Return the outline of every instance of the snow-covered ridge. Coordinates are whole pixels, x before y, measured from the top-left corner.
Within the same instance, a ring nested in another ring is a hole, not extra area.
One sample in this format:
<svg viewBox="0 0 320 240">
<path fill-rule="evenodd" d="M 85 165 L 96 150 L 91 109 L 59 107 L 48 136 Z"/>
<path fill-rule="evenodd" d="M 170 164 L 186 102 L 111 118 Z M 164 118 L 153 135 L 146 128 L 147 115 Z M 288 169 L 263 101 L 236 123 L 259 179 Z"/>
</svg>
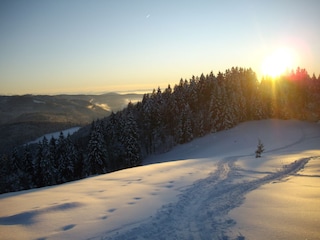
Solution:
<svg viewBox="0 0 320 240">
<path fill-rule="evenodd" d="M 80 129 L 80 127 L 74 127 L 60 131 L 46 134 L 34 140 L 29 142 L 28 144 L 38 143 L 38 142 L 43 140 L 44 136 L 45 137 L 49 140 L 53 137 L 53 138 L 58 139 L 58 138 L 61 133 L 65 136 L 63 137 L 67 137 L 69 133 L 71 135 Z"/>
<path fill-rule="evenodd" d="M 319 124 L 297 121 L 265 120 L 243 123 L 229 130 L 209 135 L 179 146 L 167 153 L 147 158 L 146 165 L 56 186 L 0 195 L 0 225 L 1 239 L 176 239 L 236 239 L 239 232 L 247 239 L 269 239 L 293 239 L 292 235 L 299 239 L 317 239 L 318 229 L 316 222 L 320 222 L 320 207 L 318 203 L 320 183 L 320 128 Z M 260 202 L 246 201 L 247 196 L 261 191 L 261 199 L 272 197 L 270 203 L 277 204 L 283 197 L 288 203 L 285 208 L 288 220 L 274 226 L 272 217 L 280 209 L 275 205 L 267 205 L 263 203 L 266 219 L 256 218 L 252 213 L 249 217 L 241 211 L 243 205 L 254 212 L 261 211 Z M 259 137 L 267 150 L 257 159 L 253 156 Z M 261 190 L 271 187 L 276 189 L 283 185 L 281 197 Z M 310 211 L 309 214 L 296 216 L 298 209 Z M 308 231 L 298 231 L 292 225 L 305 227 Z M 301 201 L 298 206 L 291 204 L 291 199 Z M 283 190 L 291 188 L 292 194 Z M 298 192 L 302 198 L 295 197 Z M 302 177 L 304 182 L 298 182 Z"/>
</svg>

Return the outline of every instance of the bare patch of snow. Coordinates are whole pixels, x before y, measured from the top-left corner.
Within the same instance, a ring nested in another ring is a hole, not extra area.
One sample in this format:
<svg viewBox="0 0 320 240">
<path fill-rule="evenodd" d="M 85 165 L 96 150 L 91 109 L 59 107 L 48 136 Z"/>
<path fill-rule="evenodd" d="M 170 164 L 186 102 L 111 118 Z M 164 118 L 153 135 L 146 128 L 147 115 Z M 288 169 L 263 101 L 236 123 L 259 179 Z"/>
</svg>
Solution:
<svg viewBox="0 0 320 240">
<path fill-rule="evenodd" d="M 33 99 L 33 102 L 39 104 L 46 104 L 46 102 L 44 101 Z"/>
</svg>

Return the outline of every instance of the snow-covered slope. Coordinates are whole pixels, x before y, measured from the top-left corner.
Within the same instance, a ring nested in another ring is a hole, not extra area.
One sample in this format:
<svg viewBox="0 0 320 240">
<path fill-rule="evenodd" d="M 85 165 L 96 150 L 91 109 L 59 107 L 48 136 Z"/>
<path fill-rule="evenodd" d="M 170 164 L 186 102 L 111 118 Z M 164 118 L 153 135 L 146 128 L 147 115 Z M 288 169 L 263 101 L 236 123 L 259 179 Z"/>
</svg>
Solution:
<svg viewBox="0 0 320 240">
<path fill-rule="evenodd" d="M 303 238 L 314 239 L 319 236 L 316 223 L 320 221 L 320 204 L 314 204 L 320 197 L 319 185 L 320 169 L 320 125 L 297 121 L 265 120 L 244 123 L 230 130 L 209 135 L 186 144 L 178 146 L 168 153 L 150 157 L 145 162 L 144 166 L 124 170 L 57 186 L 0 195 L 0 239 L 7 239 L 218 239 L 235 239 L 240 232 L 248 239 L 268 239 L 264 231 L 273 231 L 272 239 L 291 239 L 294 228 L 289 228 L 288 224 L 308 224 L 308 232 L 303 232 Z M 290 194 L 290 200 L 284 209 L 288 215 L 289 223 L 282 222 L 282 226 L 286 227 L 286 232 L 280 231 L 281 235 L 276 234 L 280 224 L 261 221 L 262 212 L 254 214 L 260 206 L 268 207 L 267 221 L 273 218 L 278 210 L 275 206 L 282 206 L 286 194 Z M 302 214 L 294 219 L 289 213 L 296 214 L 297 206 L 293 202 L 298 199 L 302 210 L 305 204 L 313 214 Z M 260 159 L 253 157 L 259 137 L 266 148 Z M 290 184 L 290 191 L 283 191 L 282 198 L 276 198 L 273 194 L 287 188 L 280 184 Z M 272 198 L 274 201 L 264 202 L 260 198 Z M 307 181 L 307 186 L 301 180 L 303 174 Z M 250 217 L 250 222 L 247 217 L 247 211 Z M 299 196 L 295 195 L 299 191 Z"/>
</svg>

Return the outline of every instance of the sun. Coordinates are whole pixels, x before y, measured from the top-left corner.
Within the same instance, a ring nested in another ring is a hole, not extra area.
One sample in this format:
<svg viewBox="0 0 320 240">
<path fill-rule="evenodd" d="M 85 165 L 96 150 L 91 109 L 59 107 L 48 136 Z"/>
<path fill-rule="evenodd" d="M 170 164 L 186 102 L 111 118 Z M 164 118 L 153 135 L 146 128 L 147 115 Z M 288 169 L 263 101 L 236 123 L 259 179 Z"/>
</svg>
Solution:
<svg viewBox="0 0 320 240">
<path fill-rule="evenodd" d="M 274 78 L 278 77 L 285 73 L 289 70 L 293 69 L 295 60 L 295 55 L 293 51 L 293 50 L 286 48 L 279 48 L 272 53 L 268 56 L 267 56 L 263 62 L 261 67 L 262 75 L 264 76 L 268 76 Z"/>
</svg>

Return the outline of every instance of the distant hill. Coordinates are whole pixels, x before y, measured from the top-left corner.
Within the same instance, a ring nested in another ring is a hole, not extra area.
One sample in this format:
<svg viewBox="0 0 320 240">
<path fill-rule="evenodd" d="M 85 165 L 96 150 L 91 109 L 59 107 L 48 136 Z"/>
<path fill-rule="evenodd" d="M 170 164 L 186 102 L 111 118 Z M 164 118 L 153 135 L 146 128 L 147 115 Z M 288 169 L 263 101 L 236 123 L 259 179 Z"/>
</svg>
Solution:
<svg viewBox="0 0 320 240">
<path fill-rule="evenodd" d="M 35 139 L 47 133 L 64 130 L 64 129 L 76 126 L 83 126 L 96 119 L 108 116 L 113 111 L 115 112 L 125 108 L 130 101 L 135 102 L 141 100 L 143 94 L 129 94 L 107 93 L 100 95 L 33 95 L 11 96 L 0 96 L 0 153 L 17 145 L 22 144 Z"/>
</svg>

